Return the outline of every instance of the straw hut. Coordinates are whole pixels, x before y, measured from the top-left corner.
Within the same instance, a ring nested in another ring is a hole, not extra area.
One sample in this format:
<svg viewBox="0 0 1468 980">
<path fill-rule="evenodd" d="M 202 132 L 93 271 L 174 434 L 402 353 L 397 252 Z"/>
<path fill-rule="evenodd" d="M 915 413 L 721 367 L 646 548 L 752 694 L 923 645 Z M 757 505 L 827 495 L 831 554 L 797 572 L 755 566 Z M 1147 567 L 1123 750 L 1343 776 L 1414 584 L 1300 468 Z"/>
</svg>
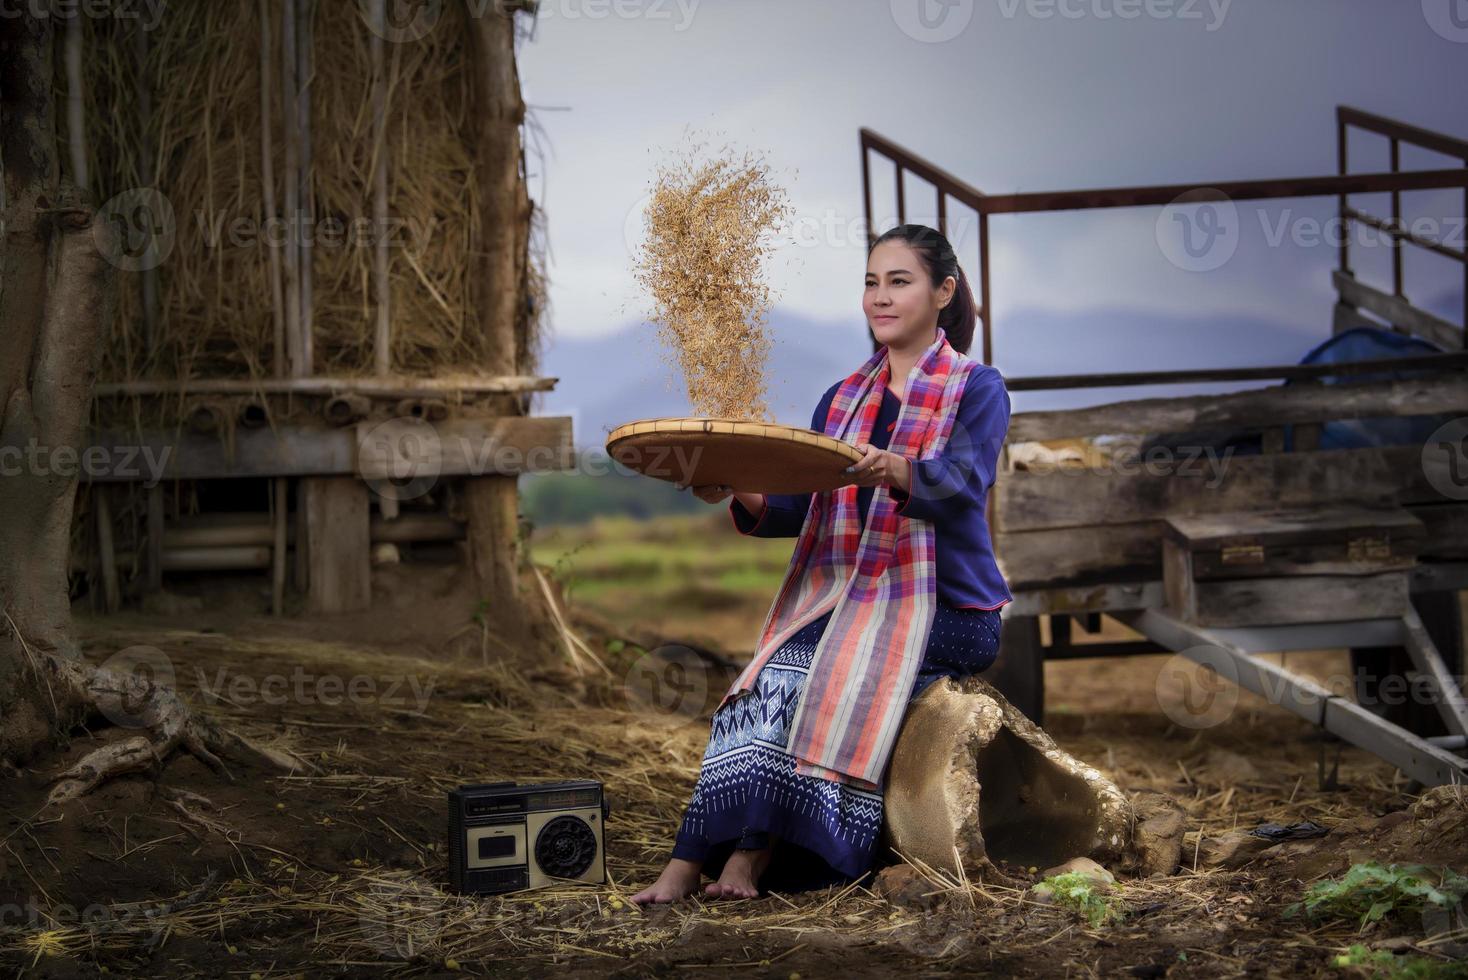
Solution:
<svg viewBox="0 0 1468 980">
<path fill-rule="evenodd" d="M 270 579 L 277 613 L 297 594 L 312 612 L 350 612 L 370 604 L 373 554 L 409 560 L 420 550 L 458 548 L 480 596 L 512 616 L 523 550 L 516 505 L 517 473 L 566 467 L 571 457 L 570 419 L 533 417 L 531 399 L 555 380 L 534 376 L 545 323 L 538 215 L 528 194 L 515 44 L 533 19 L 533 3 L 402 4 L 269 0 L 232 4 L 192 1 L 168 6 L 160 17 L 72 18 L 56 31 L 57 148 L 62 172 L 101 208 L 117 233 L 108 256 L 120 272 L 89 424 L 98 463 L 84 469 L 73 537 L 73 589 L 107 610 L 164 585 L 169 576 L 251 568 Z"/>
</svg>

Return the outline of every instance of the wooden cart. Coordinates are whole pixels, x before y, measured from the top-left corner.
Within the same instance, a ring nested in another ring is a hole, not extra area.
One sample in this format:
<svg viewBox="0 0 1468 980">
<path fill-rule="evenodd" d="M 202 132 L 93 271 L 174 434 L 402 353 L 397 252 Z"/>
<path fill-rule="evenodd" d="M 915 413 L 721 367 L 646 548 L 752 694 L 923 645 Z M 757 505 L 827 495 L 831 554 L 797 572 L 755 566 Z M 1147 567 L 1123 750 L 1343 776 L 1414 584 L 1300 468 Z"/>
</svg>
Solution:
<svg viewBox="0 0 1468 980">
<path fill-rule="evenodd" d="M 1005 608 L 1004 650 L 989 676 L 1013 702 L 1038 722 L 1043 716 L 1043 660 L 1176 651 L 1397 766 L 1409 778 L 1426 785 L 1463 781 L 1468 761 L 1454 752 L 1468 744 L 1468 716 L 1459 682 L 1464 667 L 1460 591 L 1468 587 L 1468 370 L 1463 329 L 1409 303 L 1403 292 L 1401 249 L 1418 246 L 1463 264 L 1468 322 L 1468 264 L 1463 250 L 1400 229 L 1401 190 L 1462 186 L 1468 210 L 1468 142 L 1342 106 L 1337 110 L 1339 175 L 1324 177 L 988 196 L 866 129 L 861 132 L 866 211 L 871 226 L 870 156 L 884 157 L 895 166 L 898 222 L 907 221 L 907 185 L 914 177 L 934 186 L 941 229 L 954 201 L 977 211 L 984 361 L 992 359 L 992 286 L 988 272 L 989 214 L 1169 204 L 1185 193 L 1236 200 L 1337 195 L 1342 221 L 1367 224 L 1392 237 L 1393 281 L 1391 292 L 1368 287 L 1351 270 L 1347 243 L 1340 246 L 1334 331 L 1370 324 L 1425 338 L 1444 352 L 1355 363 L 1007 379 L 1010 391 L 1252 380 L 1289 382 L 1220 396 L 1141 399 L 1079 409 L 1014 413 L 989 508 L 995 549 L 1016 600 Z M 1424 444 L 1345 449 L 1318 448 L 1322 425 L 1343 420 L 1439 415 L 1458 421 Z M 1349 647 L 1358 684 L 1355 697 L 1289 673 L 1259 653 Z M 1159 466 L 1142 465 L 1125 450 L 1072 467 L 1028 450 L 1040 442 L 1076 438 L 1090 451 L 1097 437 L 1128 437 L 1165 450 Z M 1346 134 L 1353 126 L 1390 140 L 1391 172 L 1347 175 Z M 1208 444 L 1203 433 L 1258 433 L 1260 452 L 1230 456 L 1217 475 L 1188 461 Z M 1463 160 L 1465 168 L 1404 172 L 1397 165 L 1402 142 Z M 1103 614 L 1129 627 L 1143 639 L 1124 642 L 1077 642 L 1076 631 L 1096 632 Z M 1391 191 L 1393 214 L 1384 220 L 1350 207 L 1348 194 Z M 1382 688 L 1403 681 L 1419 694 L 1402 704 L 1373 707 Z"/>
</svg>

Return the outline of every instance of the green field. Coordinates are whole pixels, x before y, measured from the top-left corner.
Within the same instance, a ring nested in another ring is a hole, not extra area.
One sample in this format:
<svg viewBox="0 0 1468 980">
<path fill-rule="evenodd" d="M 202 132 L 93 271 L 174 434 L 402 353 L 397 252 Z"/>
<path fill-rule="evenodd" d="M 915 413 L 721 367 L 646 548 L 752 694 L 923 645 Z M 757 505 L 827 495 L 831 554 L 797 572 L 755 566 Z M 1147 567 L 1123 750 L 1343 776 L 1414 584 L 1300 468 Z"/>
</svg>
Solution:
<svg viewBox="0 0 1468 980">
<path fill-rule="evenodd" d="M 701 504 L 699 513 L 639 520 L 626 517 L 597 517 L 585 523 L 537 527 L 530 539 L 531 557 L 537 564 L 551 568 L 573 609 L 587 609 L 617 626 L 650 628 L 664 635 L 668 641 L 704 644 L 732 654 L 749 654 L 784 575 L 796 539 L 761 539 L 738 534 L 730 518 L 727 504 Z"/>
</svg>

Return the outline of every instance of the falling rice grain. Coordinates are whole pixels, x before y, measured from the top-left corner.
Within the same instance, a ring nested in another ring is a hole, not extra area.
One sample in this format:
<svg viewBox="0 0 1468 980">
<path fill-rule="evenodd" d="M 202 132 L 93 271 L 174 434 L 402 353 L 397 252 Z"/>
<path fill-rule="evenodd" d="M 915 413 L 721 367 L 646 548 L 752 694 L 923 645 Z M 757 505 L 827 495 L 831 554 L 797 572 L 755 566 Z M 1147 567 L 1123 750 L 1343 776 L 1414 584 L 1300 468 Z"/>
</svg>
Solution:
<svg viewBox="0 0 1468 980">
<path fill-rule="evenodd" d="M 653 181 L 645 224 L 645 238 L 634 266 L 636 278 L 650 293 L 663 347 L 675 357 L 696 416 L 773 422 L 767 411 L 764 369 L 771 344 L 765 318 L 773 302 L 765 277 L 765 260 L 773 250 L 772 233 L 790 215 L 785 192 L 769 180 L 765 161 L 748 153 L 739 158 L 727 147 L 706 159 L 700 157 L 701 143 L 694 143 L 671 163 L 660 166 Z"/>
</svg>

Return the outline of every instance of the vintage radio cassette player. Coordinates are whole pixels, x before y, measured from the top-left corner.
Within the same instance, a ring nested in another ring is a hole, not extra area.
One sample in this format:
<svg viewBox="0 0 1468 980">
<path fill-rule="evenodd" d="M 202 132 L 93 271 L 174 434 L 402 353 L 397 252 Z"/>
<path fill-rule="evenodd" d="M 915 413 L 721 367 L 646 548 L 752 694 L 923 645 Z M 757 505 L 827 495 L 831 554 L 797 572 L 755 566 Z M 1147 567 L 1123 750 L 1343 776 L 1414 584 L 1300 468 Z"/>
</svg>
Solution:
<svg viewBox="0 0 1468 980">
<path fill-rule="evenodd" d="M 466 785 L 449 792 L 449 872 L 452 889 L 464 894 L 496 894 L 571 882 L 598 884 L 606 882 L 604 823 L 611 810 L 598 781 L 569 781 L 521 786 L 512 782 Z"/>
</svg>

